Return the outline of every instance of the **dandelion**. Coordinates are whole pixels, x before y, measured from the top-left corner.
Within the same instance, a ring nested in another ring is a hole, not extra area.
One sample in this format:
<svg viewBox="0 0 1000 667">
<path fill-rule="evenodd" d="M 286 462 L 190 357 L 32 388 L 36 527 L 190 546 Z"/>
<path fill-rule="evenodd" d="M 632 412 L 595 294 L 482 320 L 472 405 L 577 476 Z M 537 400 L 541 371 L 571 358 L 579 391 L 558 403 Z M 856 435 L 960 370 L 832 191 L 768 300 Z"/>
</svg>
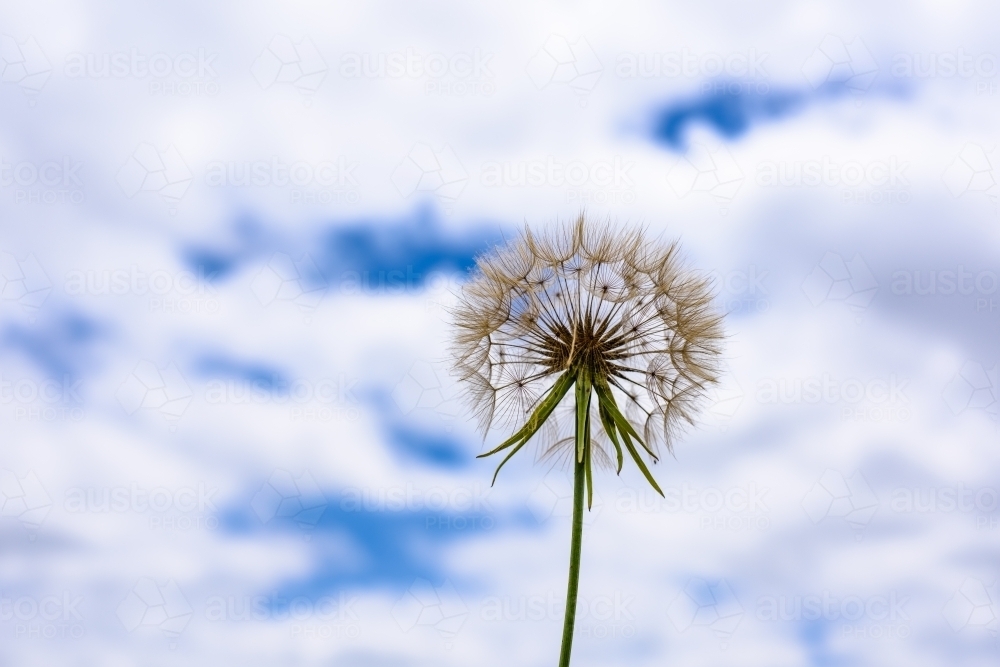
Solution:
<svg viewBox="0 0 1000 667">
<path fill-rule="evenodd" d="M 493 476 L 494 483 L 503 465 L 532 439 L 540 444 L 540 457 L 573 464 L 574 496 L 569 581 L 559 667 L 569 666 L 580 572 L 584 496 L 589 510 L 593 502 L 593 464 L 621 471 L 627 455 L 657 492 L 663 495 L 647 464 L 658 462 L 662 448 L 671 453 L 675 439 L 684 426 L 692 424 L 708 389 L 717 381 L 722 334 L 721 319 L 713 310 L 710 280 L 683 268 L 677 244 L 647 239 L 641 230 L 622 231 L 593 224 L 581 215 L 575 222 L 538 235 L 527 229 L 517 239 L 478 258 L 477 267 L 454 312 L 453 366 L 484 434 L 495 429 L 512 429 L 514 434 L 480 457 L 505 454 Z"/>
</svg>

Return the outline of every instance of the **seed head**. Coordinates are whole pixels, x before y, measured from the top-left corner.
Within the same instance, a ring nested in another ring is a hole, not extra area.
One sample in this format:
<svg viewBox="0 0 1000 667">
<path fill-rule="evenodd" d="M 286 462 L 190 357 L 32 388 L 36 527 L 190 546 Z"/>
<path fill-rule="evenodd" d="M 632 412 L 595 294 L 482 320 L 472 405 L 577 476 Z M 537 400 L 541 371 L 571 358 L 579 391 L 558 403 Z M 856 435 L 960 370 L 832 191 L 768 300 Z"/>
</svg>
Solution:
<svg viewBox="0 0 1000 667">
<path fill-rule="evenodd" d="M 516 445 L 508 457 L 538 432 L 543 456 L 570 458 L 574 448 L 572 400 L 562 400 L 571 384 L 585 385 L 591 419 L 605 428 L 588 429 L 593 457 L 600 464 L 612 464 L 612 444 L 621 470 L 623 443 L 654 485 L 636 451 L 655 462 L 661 445 L 670 451 L 678 431 L 693 421 L 708 388 L 717 381 L 722 340 L 721 318 L 712 307 L 711 281 L 682 267 L 677 244 L 647 239 L 642 230 L 621 230 L 587 221 L 582 214 L 576 221 L 536 235 L 527 228 L 518 238 L 477 258 L 477 267 L 454 312 L 453 365 L 484 434 L 494 428 L 517 427 L 515 436 L 489 454 Z M 589 401 L 591 389 L 600 400 Z"/>
</svg>

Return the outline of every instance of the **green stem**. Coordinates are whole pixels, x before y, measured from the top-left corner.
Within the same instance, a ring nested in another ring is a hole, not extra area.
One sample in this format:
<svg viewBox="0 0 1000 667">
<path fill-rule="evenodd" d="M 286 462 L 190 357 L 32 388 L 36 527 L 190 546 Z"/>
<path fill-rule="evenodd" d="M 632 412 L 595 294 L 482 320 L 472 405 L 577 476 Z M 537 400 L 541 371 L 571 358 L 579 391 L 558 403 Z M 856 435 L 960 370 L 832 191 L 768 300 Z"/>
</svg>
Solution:
<svg viewBox="0 0 1000 667">
<path fill-rule="evenodd" d="M 582 548 L 582 537 L 586 468 L 586 459 L 579 460 L 574 456 L 574 492 L 570 564 L 565 616 L 560 656 L 559 667 L 569 667 L 574 631 L 580 573 L 580 564 Z M 589 429 L 589 409 L 587 409 L 583 433 L 577 432 L 577 439 L 584 437 Z M 578 411 L 582 402 L 578 396 L 577 409 Z"/>
</svg>

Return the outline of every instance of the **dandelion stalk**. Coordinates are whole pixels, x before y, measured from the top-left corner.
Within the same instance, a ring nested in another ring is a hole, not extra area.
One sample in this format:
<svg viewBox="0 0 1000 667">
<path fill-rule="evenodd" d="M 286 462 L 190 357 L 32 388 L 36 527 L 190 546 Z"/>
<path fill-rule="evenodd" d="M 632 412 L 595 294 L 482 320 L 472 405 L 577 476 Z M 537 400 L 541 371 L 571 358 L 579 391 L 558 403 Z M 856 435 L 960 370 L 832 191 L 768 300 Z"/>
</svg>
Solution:
<svg viewBox="0 0 1000 667">
<path fill-rule="evenodd" d="M 587 461 L 575 460 L 573 468 L 574 487 L 573 498 L 572 529 L 567 597 L 559 663 L 559 667 L 569 667 L 574 633 L 580 573 L 582 546 L 584 491 L 586 485 L 589 505 L 592 498 L 592 487 L 590 483 L 589 464 L 589 456 Z M 583 430 L 577 422 L 576 439 L 577 451 L 581 451 L 589 437 L 589 412 L 585 403 L 578 393 L 576 405 L 577 414 L 584 414 Z"/>
<path fill-rule="evenodd" d="M 592 225 L 582 217 L 541 237 L 528 230 L 512 242 L 478 258 L 476 273 L 464 289 L 455 312 L 454 371 L 467 387 L 467 395 L 484 433 L 496 428 L 513 428 L 513 435 L 479 457 L 505 453 L 494 474 L 493 482 L 506 463 L 531 440 L 540 443 L 540 458 L 571 464 L 574 495 L 567 603 L 559 666 L 569 666 L 579 585 L 584 503 L 593 506 L 593 464 L 622 472 L 626 452 L 650 485 L 663 495 L 647 464 L 658 463 L 660 446 L 670 452 L 680 428 L 691 423 L 709 387 L 717 381 L 722 322 L 711 306 L 713 296 L 707 278 L 681 268 L 677 245 L 647 240 L 641 231 L 620 231 Z M 574 400 L 565 400 L 572 388 Z"/>
</svg>

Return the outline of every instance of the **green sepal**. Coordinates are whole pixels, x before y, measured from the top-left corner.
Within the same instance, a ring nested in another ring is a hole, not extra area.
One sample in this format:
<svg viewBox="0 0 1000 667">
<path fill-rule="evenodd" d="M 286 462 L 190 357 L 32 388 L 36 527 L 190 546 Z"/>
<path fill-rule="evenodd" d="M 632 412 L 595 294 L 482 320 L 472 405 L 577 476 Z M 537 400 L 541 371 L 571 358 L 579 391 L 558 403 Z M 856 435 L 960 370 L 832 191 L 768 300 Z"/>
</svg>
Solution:
<svg viewBox="0 0 1000 667">
<path fill-rule="evenodd" d="M 576 384 L 576 462 L 583 463 L 585 456 L 585 451 L 589 446 L 588 438 L 589 410 L 591 395 L 591 380 L 585 369 L 580 369 Z"/>
<path fill-rule="evenodd" d="M 620 475 L 623 465 L 623 452 L 617 436 L 616 428 L 612 419 L 605 408 L 603 401 L 599 401 L 598 410 L 604 429 L 615 448 L 617 457 L 617 467 L 616 474 Z"/>
<path fill-rule="evenodd" d="M 514 445 L 514 449 L 509 452 L 496 468 L 491 484 L 494 484 L 503 465 L 527 443 L 551 414 L 568 391 L 574 380 L 573 374 L 566 372 L 558 379 L 549 390 L 548 394 L 535 410 L 520 430 L 497 447 L 486 453 L 478 455 L 477 458 L 483 458 L 499 452 Z"/>
<path fill-rule="evenodd" d="M 526 444 L 528 440 L 524 439 L 509 452 L 496 468 L 490 485 L 493 486 L 501 469 L 506 462 L 514 455 Z"/>
<path fill-rule="evenodd" d="M 631 424 L 624 416 L 619 409 L 616 403 L 608 385 L 602 382 L 595 386 L 598 394 L 598 398 L 605 407 L 618 429 L 623 435 L 628 434 L 634 440 L 640 444 L 643 448 L 655 461 L 659 458 L 647 445 Z"/>
<path fill-rule="evenodd" d="M 588 445 L 586 448 L 585 459 L 585 468 L 587 495 L 587 508 L 589 512 L 592 508 L 593 494 L 592 468 L 591 464 L 592 458 L 592 447 Z M 589 419 L 588 419 L 586 432 L 588 443 L 590 438 Z"/>
<path fill-rule="evenodd" d="M 522 440 L 527 441 L 540 427 L 549 416 L 567 392 L 574 379 L 573 375 L 567 372 L 560 377 L 548 391 L 548 395 L 538 406 L 522 427 L 513 435 L 498 446 L 488 452 L 478 455 L 477 458 L 482 458 L 490 456 L 518 443 Z"/>
<path fill-rule="evenodd" d="M 638 453 L 627 434 L 622 434 L 625 446 L 647 480 L 658 493 L 663 497 L 665 496 Z"/>
<path fill-rule="evenodd" d="M 648 453 L 655 457 L 636 432 L 630 423 L 623 416 L 617 406 L 608 386 L 602 382 L 598 382 L 595 386 L 601 406 L 607 413 L 614 425 L 620 433 L 625 446 L 641 471 L 649 483 L 661 496 L 665 497 L 663 492 L 649 471 L 632 442 L 633 437 Z"/>
</svg>

